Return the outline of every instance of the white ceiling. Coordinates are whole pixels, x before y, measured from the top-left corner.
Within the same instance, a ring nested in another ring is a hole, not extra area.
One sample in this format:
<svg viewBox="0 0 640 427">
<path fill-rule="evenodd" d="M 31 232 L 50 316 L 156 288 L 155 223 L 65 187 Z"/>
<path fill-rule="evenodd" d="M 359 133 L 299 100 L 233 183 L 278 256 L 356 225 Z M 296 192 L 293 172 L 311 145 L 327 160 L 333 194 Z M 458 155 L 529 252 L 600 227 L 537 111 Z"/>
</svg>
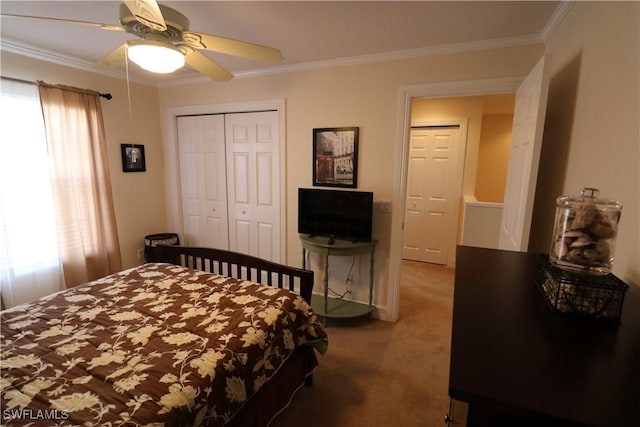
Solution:
<svg viewBox="0 0 640 427">
<path fill-rule="evenodd" d="M 562 10 L 564 1 L 350 1 L 164 1 L 159 3 L 175 9 L 189 17 L 191 30 L 267 45 L 279 49 L 285 58 L 282 65 L 269 68 L 260 63 L 208 52 L 209 56 L 231 71 L 236 77 L 343 63 L 382 60 L 386 58 L 415 56 L 443 49 L 456 49 L 541 41 Z M 115 32 L 64 23 L 46 22 L 5 17 L 0 20 L 0 47 L 5 50 L 80 68 L 89 68 L 104 55 L 134 36 L 123 32 Z M 119 1 L 13 1 L 1 0 L 0 12 L 117 24 Z M 133 65 L 130 69 L 133 77 L 151 84 L 199 76 L 187 68 L 167 77 L 139 72 Z"/>
</svg>

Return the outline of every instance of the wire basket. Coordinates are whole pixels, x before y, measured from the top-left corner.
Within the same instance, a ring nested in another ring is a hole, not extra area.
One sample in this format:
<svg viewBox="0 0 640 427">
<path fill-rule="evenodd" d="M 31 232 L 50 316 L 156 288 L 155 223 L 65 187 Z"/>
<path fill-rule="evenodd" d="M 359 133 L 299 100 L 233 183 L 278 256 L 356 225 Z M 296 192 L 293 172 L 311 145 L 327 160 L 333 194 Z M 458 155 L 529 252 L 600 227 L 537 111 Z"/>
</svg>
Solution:
<svg viewBox="0 0 640 427">
<path fill-rule="evenodd" d="M 630 287 L 612 274 L 597 276 L 569 272 L 552 266 L 547 255 L 541 255 L 537 273 L 536 282 L 552 311 L 565 315 L 596 320 L 614 324 L 620 324 L 622 310 L 625 294 Z"/>
</svg>

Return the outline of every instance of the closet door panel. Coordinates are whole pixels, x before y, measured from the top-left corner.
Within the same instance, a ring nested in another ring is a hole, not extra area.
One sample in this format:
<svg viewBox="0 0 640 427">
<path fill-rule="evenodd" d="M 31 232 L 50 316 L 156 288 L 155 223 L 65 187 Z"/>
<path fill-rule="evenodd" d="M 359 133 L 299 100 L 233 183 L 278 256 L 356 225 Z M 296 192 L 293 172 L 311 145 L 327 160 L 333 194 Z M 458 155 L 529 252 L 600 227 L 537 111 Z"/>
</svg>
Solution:
<svg viewBox="0 0 640 427">
<path fill-rule="evenodd" d="M 230 194 L 233 200 L 233 204 L 242 208 L 246 209 L 250 201 L 250 195 L 249 191 L 250 181 L 250 153 L 246 152 L 234 152 L 232 155 L 232 169 L 231 167 L 233 185 L 229 186 L 233 190 Z"/>
<path fill-rule="evenodd" d="M 242 253 L 249 254 L 251 249 L 251 238 L 252 230 L 251 232 L 252 225 L 250 221 L 243 220 L 238 218 L 233 225 L 234 232 L 231 246 L 233 247 L 232 250 Z"/>
<path fill-rule="evenodd" d="M 280 202 L 279 127 L 277 112 L 261 112 L 230 114 L 225 116 L 228 176 L 233 178 L 227 181 L 227 191 L 229 195 L 229 223 L 230 249 L 274 261 L 280 262 Z"/>
<path fill-rule="evenodd" d="M 226 182 L 226 164 L 224 122 L 224 117 L 220 115 L 209 115 L 205 116 L 185 116 L 177 118 L 183 229 L 182 243 L 187 245 L 212 247 L 225 250 L 229 248 Z"/>
<path fill-rule="evenodd" d="M 260 222 L 258 224 L 258 257 L 262 258 L 266 258 L 270 255 L 272 248 L 272 244 L 274 240 L 277 236 L 274 235 L 274 229 L 273 224 Z"/>
<path fill-rule="evenodd" d="M 272 153 L 257 153 L 256 157 L 257 169 L 257 205 L 262 206 L 273 207 L 274 177 L 276 172 L 273 168 L 273 157 Z"/>
</svg>

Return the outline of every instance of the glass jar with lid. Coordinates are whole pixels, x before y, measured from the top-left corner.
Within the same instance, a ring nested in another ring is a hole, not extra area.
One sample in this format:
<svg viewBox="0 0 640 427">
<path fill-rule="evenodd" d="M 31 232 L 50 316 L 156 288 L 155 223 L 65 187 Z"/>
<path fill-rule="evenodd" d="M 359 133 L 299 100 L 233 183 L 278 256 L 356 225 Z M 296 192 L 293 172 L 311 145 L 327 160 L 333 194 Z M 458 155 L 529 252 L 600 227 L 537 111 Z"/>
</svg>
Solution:
<svg viewBox="0 0 640 427">
<path fill-rule="evenodd" d="M 593 188 L 584 188 L 579 197 L 573 196 L 562 196 L 557 199 L 557 203 L 553 236 L 550 252 L 550 260 L 553 265 L 569 271 L 592 274 L 610 274 L 614 258 L 615 242 L 619 220 L 621 215 L 622 204 L 616 201 L 598 198 L 600 190 Z"/>
</svg>

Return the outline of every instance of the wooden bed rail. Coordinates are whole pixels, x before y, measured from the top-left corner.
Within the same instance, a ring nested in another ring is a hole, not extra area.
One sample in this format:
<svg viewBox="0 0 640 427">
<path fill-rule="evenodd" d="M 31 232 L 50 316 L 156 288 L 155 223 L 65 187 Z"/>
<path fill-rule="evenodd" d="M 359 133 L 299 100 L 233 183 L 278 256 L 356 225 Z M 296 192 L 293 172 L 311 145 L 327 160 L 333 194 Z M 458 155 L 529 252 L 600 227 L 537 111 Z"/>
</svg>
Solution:
<svg viewBox="0 0 640 427">
<path fill-rule="evenodd" d="M 198 270 L 255 282 L 270 286 L 287 289 L 299 293 L 307 303 L 311 304 L 311 296 L 313 288 L 314 276 L 313 271 L 292 267 L 244 254 L 217 249 L 179 246 L 171 245 L 159 245 L 154 247 L 154 261 L 174 264 Z"/>
</svg>

